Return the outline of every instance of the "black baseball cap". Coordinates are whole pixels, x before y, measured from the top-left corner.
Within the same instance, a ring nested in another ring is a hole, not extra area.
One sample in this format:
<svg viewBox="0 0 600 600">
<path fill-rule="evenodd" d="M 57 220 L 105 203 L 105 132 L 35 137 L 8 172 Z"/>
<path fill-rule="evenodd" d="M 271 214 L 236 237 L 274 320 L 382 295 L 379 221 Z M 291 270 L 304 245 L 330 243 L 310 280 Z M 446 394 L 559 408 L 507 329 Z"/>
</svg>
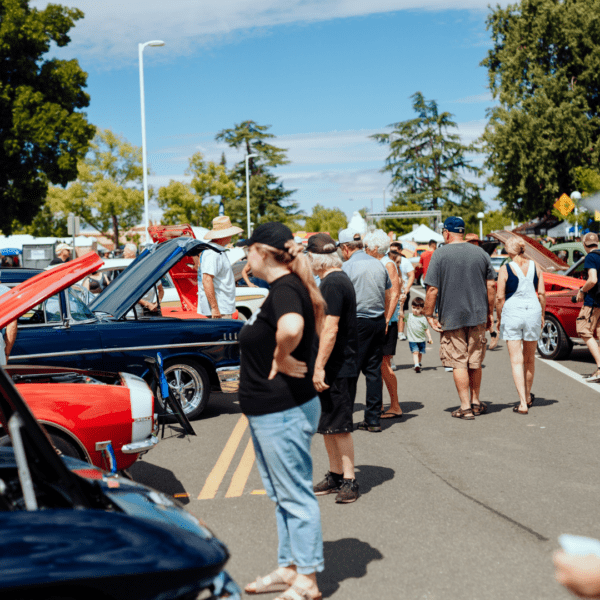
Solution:
<svg viewBox="0 0 600 600">
<path fill-rule="evenodd" d="M 289 241 L 295 239 L 289 227 L 279 222 L 269 222 L 260 225 L 253 231 L 250 238 L 237 242 L 236 246 L 249 246 L 255 243 L 261 243 L 283 251 L 287 250 L 285 244 Z"/>
<path fill-rule="evenodd" d="M 337 251 L 336 243 L 330 235 L 326 233 L 318 233 L 308 238 L 306 250 L 314 254 L 330 254 Z"/>
</svg>

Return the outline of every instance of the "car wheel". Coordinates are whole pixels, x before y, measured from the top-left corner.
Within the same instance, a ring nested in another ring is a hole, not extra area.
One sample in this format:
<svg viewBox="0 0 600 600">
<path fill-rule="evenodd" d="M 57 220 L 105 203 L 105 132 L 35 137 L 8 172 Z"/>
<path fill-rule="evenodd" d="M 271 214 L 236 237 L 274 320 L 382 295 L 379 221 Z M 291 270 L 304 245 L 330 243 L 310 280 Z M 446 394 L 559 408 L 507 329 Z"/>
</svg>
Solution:
<svg viewBox="0 0 600 600">
<path fill-rule="evenodd" d="M 538 353 L 544 358 L 554 360 L 566 359 L 570 355 L 572 348 L 572 343 L 566 334 L 562 326 L 556 317 L 548 314 L 546 316 L 544 325 L 537 345 Z"/>
<path fill-rule="evenodd" d="M 210 391 L 208 375 L 203 367 L 191 361 L 180 360 L 166 365 L 164 369 L 165 374 L 172 397 L 178 398 L 182 405 L 184 412 L 189 419 L 197 418 L 201 414 L 208 402 Z M 167 416 L 167 421 L 172 422 L 176 418 Z M 162 400 L 159 393 L 156 397 L 162 405 Z M 168 408 L 166 412 L 171 412 Z"/>
<path fill-rule="evenodd" d="M 247 321 L 251 316 L 251 312 L 249 309 L 245 308 L 240 308 L 242 309 L 238 309 L 238 320 L 241 321 Z"/>
<path fill-rule="evenodd" d="M 67 456 L 88 462 L 89 462 L 81 453 L 75 443 L 68 439 L 65 436 L 53 433 L 48 433 L 53 446 L 59 450 L 61 454 Z M 12 441 L 8 435 L 5 434 L 0 437 L 0 447 L 12 446 Z"/>
</svg>

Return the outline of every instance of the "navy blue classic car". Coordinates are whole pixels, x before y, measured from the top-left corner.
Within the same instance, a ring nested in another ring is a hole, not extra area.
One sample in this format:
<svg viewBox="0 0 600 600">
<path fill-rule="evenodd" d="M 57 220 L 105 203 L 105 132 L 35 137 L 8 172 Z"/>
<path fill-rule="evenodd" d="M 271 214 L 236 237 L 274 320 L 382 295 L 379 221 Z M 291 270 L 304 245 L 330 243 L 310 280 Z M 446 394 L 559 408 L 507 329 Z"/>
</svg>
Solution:
<svg viewBox="0 0 600 600">
<path fill-rule="evenodd" d="M 166 376 L 172 393 L 179 397 L 188 418 L 197 418 L 206 407 L 211 389 L 230 393 L 236 392 L 239 379 L 239 353 L 238 334 L 244 323 L 233 320 L 166 317 L 159 314 L 140 317 L 134 309 L 136 304 L 177 261 L 199 254 L 211 244 L 187 237 L 183 237 L 155 245 L 146 250 L 87 306 L 71 285 L 83 276 L 79 261 L 89 260 L 85 256 L 45 272 L 22 269 L 0 269 L 0 281 L 8 285 L 21 283 L 36 275 L 43 287 L 57 269 L 73 274 L 71 279 L 62 278 L 44 288 L 48 292 L 38 306 L 18 318 L 18 336 L 10 358 L 10 364 L 29 364 L 73 367 L 77 368 L 130 373 L 152 381 L 152 375 L 144 358 L 159 351 L 163 356 Z M 0 314 L 5 309 L 8 293 L 0 297 Z M 89 266 L 84 275 L 99 268 L 100 262 Z"/>
<path fill-rule="evenodd" d="M 111 476 L 92 466 L 75 459 L 58 456 L 49 439 L 23 401 L 4 370 L 0 368 L 0 426 L 11 435 L 12 448 L 0 447 L 0 592 L 3 600 L 40 600 L 48 598 L 78 600 L 97 598 L 104 600 L 190 600 L 203 590 L 210 590 L 213 598 L 240 599 L 239 589 L 223 568 L 229 557 L 228 549 L 197 519 L 188 513 L 174 500 L 162 493 L 119 476 Z"/>
</svg>

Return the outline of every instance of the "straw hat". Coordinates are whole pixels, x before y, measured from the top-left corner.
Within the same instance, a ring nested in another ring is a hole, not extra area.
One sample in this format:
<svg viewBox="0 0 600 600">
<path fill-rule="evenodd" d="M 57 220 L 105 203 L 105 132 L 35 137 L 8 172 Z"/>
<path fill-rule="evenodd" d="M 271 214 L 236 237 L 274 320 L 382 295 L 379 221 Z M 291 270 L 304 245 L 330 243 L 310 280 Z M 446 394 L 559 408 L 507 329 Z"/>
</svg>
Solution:
<svg viewBox="0 0 600 600">
<path fill-rule="evenodd" d="M 213 228 L 204 235 L 204 239 L 209 240 L 226 238 L 235 235 L 242 233 L 243 229 L 232 225 L 229 217 L 224 215 L 213 218 L 212 224 Z"/>
</svg>

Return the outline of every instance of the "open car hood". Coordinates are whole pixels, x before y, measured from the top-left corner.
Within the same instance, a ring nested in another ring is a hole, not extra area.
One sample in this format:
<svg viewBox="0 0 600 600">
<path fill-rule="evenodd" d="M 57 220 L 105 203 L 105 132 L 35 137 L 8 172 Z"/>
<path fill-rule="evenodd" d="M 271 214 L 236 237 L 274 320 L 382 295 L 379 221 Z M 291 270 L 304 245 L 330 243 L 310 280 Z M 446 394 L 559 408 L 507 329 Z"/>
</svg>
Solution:
<svg viewBox="0 0 600 600">
<path fill-rule="evenodd" d="M 198 297 L 198 277 L 196 267 L 189 261 L 181 260 L 170 269 L 170 276 L 177 290 L 181 302 L 182 310 L 197 313 Z M 188 223 L 183 225 L 165 226 L 151 226 L 148 230 L 152 240 L 156 243 L 163 243 L 168 240 L 183 237 L 196 238 L 192 228 Z M 212 245 L 213 249 L 221 251 L 219 247 Z"/>
<path fill-rule="evenodd" d="M 107 313 L 118 319 L 122 318 L 148 291 L 160 278 L 181 261 L 185 263 L 189 262 L 181 259 L 198 255 L 202 251 L 209 248 L 221 253 L 221 248 L 210 243 L 183 236 L 154 245 L 144 251 L 113 281 L 90 304 L 91 311 Z M 193 273 L 196 278 L 194 267 L 188 267 Z"/>
<path fill-rule="evenodd" d="M 530 260 L 534 260 L 544 272 L 558 272 L 565 271 L 569 268 L 568 264 L 560 259 L 541 244 L 535 240 L 525 235 L 504 230 L 488 234 L 504 244 L 511 238 L 517 237 L 526 241 L 525 253 L 525 257 Z"/>
<path fill-rule="evenodd" d="M 102 260 L 96 253 L 89 253 L 79 258 L 59 265 L 47 271 L 42 272 L 14 287 L 8 292 L 0 296 L 0 328 L 4 328 L 8 324 L 24 314 L 45 300 L 80 280 L 84 277 L 98 270 L 103 264 Z"/>
</svg>

